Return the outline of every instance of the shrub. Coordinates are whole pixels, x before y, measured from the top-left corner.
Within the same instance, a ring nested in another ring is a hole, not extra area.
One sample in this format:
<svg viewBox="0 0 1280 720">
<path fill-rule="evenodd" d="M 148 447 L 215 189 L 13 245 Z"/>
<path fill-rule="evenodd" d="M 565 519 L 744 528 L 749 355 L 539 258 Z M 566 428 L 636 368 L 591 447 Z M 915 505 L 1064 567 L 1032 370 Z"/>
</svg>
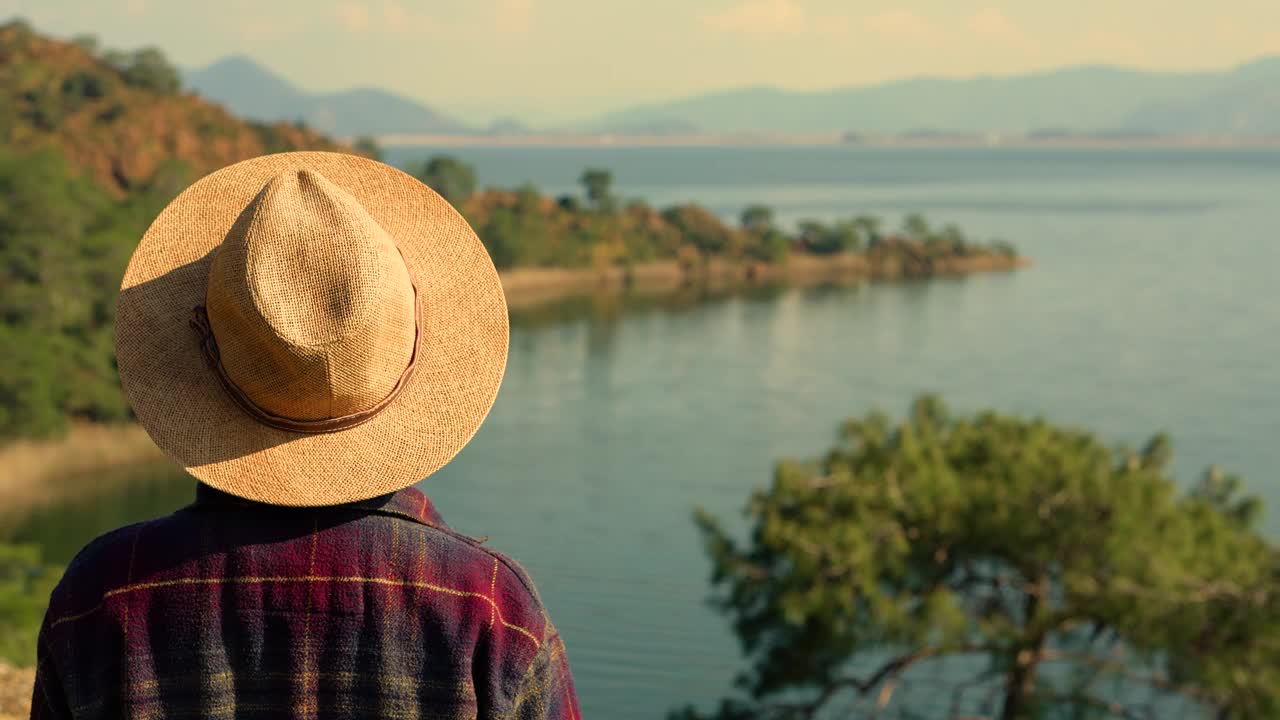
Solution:
<svg viewBox="0 0 1280 720">
<path fill-rule="evenodd" d="M 61 576 L 63 569 L 43 563 L 38 546 L 0 544 L 0 659 L 21 666 L 29 666 L 35 663 L 37 638 L 50 595 Z"/>
</svg>

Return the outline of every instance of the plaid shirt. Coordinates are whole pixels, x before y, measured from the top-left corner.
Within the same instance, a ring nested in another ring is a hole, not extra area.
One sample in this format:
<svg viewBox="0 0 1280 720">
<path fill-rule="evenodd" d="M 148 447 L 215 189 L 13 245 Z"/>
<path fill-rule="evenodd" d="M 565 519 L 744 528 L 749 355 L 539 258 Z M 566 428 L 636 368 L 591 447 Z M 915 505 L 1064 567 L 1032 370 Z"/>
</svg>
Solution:
<svg viewBox="0 0 1280 720">
<path fill-rule="evenodd" d="M 412 488 L 368 501 L 329 508 L 283 508 L 250 503 L 199 484 L 195 503 L 169 516 L 120 529 L 91 542 L 73 561 L 54 592 L 40 635 L 32 718 L 549 718 L 581 720 L 564 648 L 527 575 L 515 562 L 446 527 L 424 494 Z"/>
</svg>

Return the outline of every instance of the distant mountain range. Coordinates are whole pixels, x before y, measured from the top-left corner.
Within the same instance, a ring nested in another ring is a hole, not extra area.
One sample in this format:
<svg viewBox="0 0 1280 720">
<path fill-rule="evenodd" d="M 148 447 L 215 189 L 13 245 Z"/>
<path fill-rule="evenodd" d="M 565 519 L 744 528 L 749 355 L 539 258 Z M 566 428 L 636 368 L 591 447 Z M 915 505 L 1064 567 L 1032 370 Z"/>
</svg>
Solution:
<svg viewBox="0 0 1280 720">
<path fill-rule="evenodd" d="M 921 77 L 868 86 L 818 91 L 792 91 L 769 87 L 741 88 L 624 109 L 545 131 L 665 135 L 738 132 L 763 133 L 1080 132 L 1242 135 L 1280 134 L 1280 55 L 1221 71 L 1166 73 L 1101 66 L 1086 66 L 1010 76 L 982 76 L 964 79 Z M 302 120 L 319 131 L 341 136 L 401 134 L 521 134 L 532 130 L 515 118 L 503 118 L 485 131 L 470 128 L 441 111 L 384 90 L 368 88 L 325 94 L 308 94 L 247 57 L 235 55 L 201 69 L 184 71 L 184 84 L 242 116 L 264 120 Z"/>
<path fill-rule="evenodd" d="M 183 85 L 214 101 L 222 104 L 238 115 L 263 121 L 304 121 L 307 126 L 328 134 L 340 136 L 380 135 L 398 133 L 454 133 L 468 131 L 464 125 L 447 115 L 408 98 L 378 88 L 357 88 L 338 92 L 315 94 L 306 92 L 246 56 L 240 55 L 221 59 L 205 68 L 182 70 Z"/>
<path fill-rule="evenodd" d="M 1280 56 L 1266 58 L 1227 71 L 1183 73 L 1146 72 L 1099 65 L 1011 76 L 984 76 L 964 79 L 916 78 L 869 86 L 802 93 L 766 87 L 743 88 L 621 110 L 579 124 L 582 130 L 623 132 L 636 128 L 695 128 L 706 131 L 771 132 L 795 133 L 845 131 L 885 133 L 937 130 L 965 132 L 1061 130 L 1181 133 L 1266 134 L 1280 132 Z"/>
<path fill-rule="evenodd" d="M 1162 133 L 1179 134 L 1206 132 L 1241 135 L 1280 134 L 1280 57 L 1271 57 L 1242 66 L 1230 73 L 1224 75 L 1204 93 L 1152 102 L 1135 111 L 1129 118 L 1129 125 Z"/>
</svg>

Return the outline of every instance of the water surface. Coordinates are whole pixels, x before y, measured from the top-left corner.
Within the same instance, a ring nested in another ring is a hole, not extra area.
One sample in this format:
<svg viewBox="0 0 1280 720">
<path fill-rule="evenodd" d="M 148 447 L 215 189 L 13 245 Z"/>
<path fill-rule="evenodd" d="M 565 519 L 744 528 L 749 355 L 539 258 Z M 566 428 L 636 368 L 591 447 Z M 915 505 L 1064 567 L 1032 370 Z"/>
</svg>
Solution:
<svg viewBox="0 0 1280 720">
<path fill-rule="evenodd" d="M 752 487 L 768 482 L 775 458 L 812 456 L 829 446 L 839 420 L 880 407 L 900 416 L 918 391 L 938 391 L 959 411 L 993 407 L 1088 426 L 1113 443 L 1139 444 L 1157 430 L 1173 435 L 1176 473 L 1184 483 L 1211 462 L 1240 473 L 1271 507 L 1265 527 L 1277 535 L 1280 396 L 1280 297 L 1273 274 L 1280 265 L 1280 153 L 1273 151 L 886 150 L 827 148 L 450 149 L 478 167 L 482 181 L 500 186 L 532 181 L 550 192 L 567 192 L 585 165 L 612 168 L 619 193 L 663 204 L 695 200 L 730 218 L 751 201 L 773 205 L 782 222 L 876 212 L 895 219 L 916 209 L 982 237 L 1001 237 L 1015 243 L 1038 264 L 1020 273 L 847 289 L 767 290 L 746 296 L 637 303 L 574 301 L 544 313 L 517 315 L 503 390 L 486 424 L 452 464 L 422 484 L 452 525 L 516 556 L 529 568 L 567 642 L 586 717 L 657 718 L 675 704 L 711 701 L 727 689 L 740 662 L 726 623 L 704 605 L 708 568 L 689 517 L 697 504 L 727 516 L 738 513 Z M 43 542 L 58 559 L 101 530 L 177 503 L 184 490 L 170 477 L 146 482 L 116 501 L 85 503 L 34 517 L 8 532 Z M 425 152 L 392 148 L 393 162 Z"/>
</svg>

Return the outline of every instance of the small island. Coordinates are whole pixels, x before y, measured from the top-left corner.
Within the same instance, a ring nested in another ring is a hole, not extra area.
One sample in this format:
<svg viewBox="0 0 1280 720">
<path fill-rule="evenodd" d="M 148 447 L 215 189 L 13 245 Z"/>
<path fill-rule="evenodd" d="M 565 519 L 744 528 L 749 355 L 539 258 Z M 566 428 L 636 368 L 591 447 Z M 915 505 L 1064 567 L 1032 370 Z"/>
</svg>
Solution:
<svg viewBox="0 0 1280 720">
<path fill-rule="evenodd" d="M 832 223 L 806 219 L 790 230 L 778 226 L 771 209 L 759 204 L 743 208 L 736 226 L 694 203 L 658 209 L 639 199 L 625 200 L 614 195 L 610 170 L 587 167 L 579 178 L 583 194 L 549 197 L 530 185 L 512 190 L 492 188 L 477 192 L 475 170 L 454 156 L 438 155 L 406 168 L 452 203 L 473 225 L 500 271 L 511 306 L 519 307 L 605 288 L 636 288 L 654 292 L 701 284 L 719 288 L 773 283 L 803 285 L 864 280 L 889 280 L 1010 270 L 1030 264 L 1012 245 L 1002 241 L 976 242 L 953 224 L 935 228 L 920 214 L 908 214 L 898 230 L 888 230 L 880 217 L 861 213 Z"/>
</svg>

